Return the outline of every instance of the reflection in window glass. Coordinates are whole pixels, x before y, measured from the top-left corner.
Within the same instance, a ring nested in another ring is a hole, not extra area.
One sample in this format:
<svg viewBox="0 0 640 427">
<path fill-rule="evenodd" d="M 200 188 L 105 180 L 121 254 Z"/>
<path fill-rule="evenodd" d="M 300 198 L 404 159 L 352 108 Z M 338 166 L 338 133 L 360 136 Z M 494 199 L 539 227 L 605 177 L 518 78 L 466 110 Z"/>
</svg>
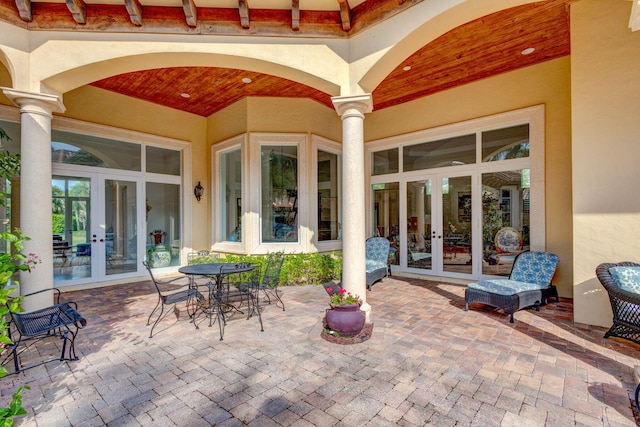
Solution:
<svg viewBox="0 0 640 427">
<path fill-rule="evenodd" d="M 341 224 L 340 213 L 340 201 L 339 194 L 341 171 L 340 158 L 338 155 L 320 150 L 318 150 L 317 181 L 318 179 L 318 241 L 337 240 L 341 238 L 340 231 Z"/>
<path fill-rule="evenodd" d="M 431 142 L 413 145 L 403 147 L 403 171 L 410 171 L 475 163 L 476 157 L 476 139 L 475 134 L 453 137 Z"/>
<path fill-rule="evenodd" d="M 158 147 L 146 146 L 146 170 L 147 172 L 171 175 L 180 176 L 181 166 L 181 153 L 180 151 L 161 148 Z"/>
<path fill-rule="evenodd" d="M 386 237 L 391 243 L 390 249 L 391 253 L 390 258 L 390 263 L 400 265 L 399 240 L 399 185 L 397 181 L 392 183 L 372 184 L 374 207 L 373 218 L 375 226 L 374 235 Z"/>
<path fill-rule="evenodd" d="M 51 154 L 53 163 L 59 163 L 99 167 L 133 171 L 141 171 L 141 145 L 133 143 L 107 139 L 93 136 L 76 134 L 62 131 L 52 130 Z"/>
<path fill-rule="evenodd" d="M 529 157 L 530 142 L 529 139 L 529 125 L 525 124 L 517 126 L 488 131 L 482 133 L 482 158 L 484 162 L 488 162 L 511 159 Z"/>
<path fill-rule="evenodd" d="M 297 198 L 298 194 L 298 146 L 279 146 L 263 145 L 261 149 L 261 204 L 262 242 L 298 242 Z"/>
<path fill-rule="evenodd" d="M 241 148 L 231 150 L 220 155 L 220 185 L 223 190 L 221 193 L 220 208 L 221 222 L 223 233 L 223 240 L 240 242 L 242 238 L 242 181 L 241 158 Z"/>
<path fill-rule="evenodd" d="M 529 249 L 530 241 L 530 202 L 529 169 L 517 170 L 482 174 L 482 194 L 483 216 L 482 222 L 483 238 L 483 274 L 508 276 L 511 270 L 515 256 L 521 252 Z"/>
<path fill-rule="evenodd" d="M 372 157 L 372 161 L 373 165 L 372 170 L 372 175 L 380 175 L 392 173 L 397 173 L 399 170 L 399 148 L 394 148 L 388 150 L 373 152 Z"/>
<path fill-rule="evenodd" d="M 454 177 L 442 178 L 442 231 L 443 251 L 442 255 L 443 265 L 443 271 L 468 274 L 472 273 L 471 245 L 472 237 L 472 181 L 471 176 Z"/>
<path fill-rule="evenodd" d="M 180 265 L 181 231 L 180 200 L 180 185 L 146 182 L 147 212 L 147 257 L 152 268 Z"/>
<path fill-rule="evenodd" d="M 431 269 L 432 265 L 432 217 L 431 180 L 425 180 L 421 181 L 407 182 L 407 237 L 408 259 L 408 267 L 427 269 Z"/>
</svg>

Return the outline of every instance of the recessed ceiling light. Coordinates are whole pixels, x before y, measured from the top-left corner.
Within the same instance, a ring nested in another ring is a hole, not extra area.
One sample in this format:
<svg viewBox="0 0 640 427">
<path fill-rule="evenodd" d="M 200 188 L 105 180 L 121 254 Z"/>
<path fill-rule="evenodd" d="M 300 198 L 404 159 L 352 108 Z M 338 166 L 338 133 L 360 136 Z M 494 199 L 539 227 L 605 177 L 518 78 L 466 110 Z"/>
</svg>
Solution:
<svg viewBox="0 0 640 427">
<path fill-rule="evenodd" d="M 534 52 L 536 48 L 530 47 L 522 50 L 521 53 L 523 55 L 528 55 Z"/>
<path fill-rule="evenodd" d="M 246 78 L 242 78 L 242 82 L 246 84 L 248 84 L 252 82 L 253 81 L 249 78 L 245 77 Z"/>
<path fill-rule="evenodd" d="M 190 98 L 190 94 L 186 93 L 181 93 L 180 96 L 184 98 Z"/>
<path fill-rule="evenodd" d="M 407 65 L 408 66 L 404 66 L 403 69 L 404 71 L 408 71 L 411 70 L 411 66 Z"/>
</svg>

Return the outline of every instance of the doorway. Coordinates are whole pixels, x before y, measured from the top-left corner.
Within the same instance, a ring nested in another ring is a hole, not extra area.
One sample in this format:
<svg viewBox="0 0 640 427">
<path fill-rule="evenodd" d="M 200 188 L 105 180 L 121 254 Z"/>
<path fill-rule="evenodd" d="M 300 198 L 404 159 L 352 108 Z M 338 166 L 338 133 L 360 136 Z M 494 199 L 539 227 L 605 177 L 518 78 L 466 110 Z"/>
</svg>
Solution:
<svg viewBox="0 0 640 427">
<path fill-rule="evenodd" d="M 406 236 L 400 240 L 407 243 L 402 246 L 401 259 L 406 260 L 406 266 L 402 263 L 403 267 L 420 270 L 420 272 L 436 275 L 469 275 L 473 273 L 472 243 L 472 175 L 431 174 L 408 180 L 405 185 L 406 191 L 406 222 L 404 229 Z"/>
<path fill-rule="evenodd" d="M 137 210 L 140 203 L 140 179 L 136 177 L 93 173 L 75 173 L 71 175 L 60 173 L 52 177 L 52 202 L 54 265 L 54 282 L 58 285 L 70 285 L 136 276 L 139 268 L 138 258 L 145 253 L 139 250 L 138 231 L 142 226 Z"/>
</svg>

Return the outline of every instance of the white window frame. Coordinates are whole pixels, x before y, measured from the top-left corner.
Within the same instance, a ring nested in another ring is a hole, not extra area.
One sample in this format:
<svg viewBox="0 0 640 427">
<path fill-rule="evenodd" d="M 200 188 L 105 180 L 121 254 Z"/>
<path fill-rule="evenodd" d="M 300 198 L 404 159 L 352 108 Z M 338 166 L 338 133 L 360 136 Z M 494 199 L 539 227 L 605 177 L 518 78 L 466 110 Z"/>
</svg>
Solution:
<svg viewBox="0 0 640 427">
<path fill-rule="evenodd" d="M 283 251 L 288 253 L 299 252 L 307 252 L 309 247 L 310 226 L 309 219 L 309 195 L 308 176 L 310 168 L 308 166 L 308 134 L 290 133 L 253 133 L 249 134 L 250 158 L 249 179 L 250 184 L 248 213 L 243 213 L 243 222 L 246 218 L 251 226 L 251 232 L 247 240 L 251 242 L 251 249 L 246 253 L 263 254 L 278 251 Z M 261 150 L 263 145 L 288 146 L 296 146 L 298 151 L 298 197 L 297 202 L 298 210 L 297 214 L 298 222 L 298 242 L 262 242 L 261 209 L 261 194 L 262 190 L 261 175 Z"/>
<path fill-rule="evenodd" d="M 245 207 L 248 193 L 249 179 L 248 167 L 246 167 L 249 163 L 247 144 L 248 134 L 241 134 L 216 144 L 211 149 L 211 161 L 212 167 L 210 188 L 213 188 L 213 196 L 211 201 L 212 223 L 212 250 L 217 252 L 234 253 L 242 254 L 247 252 L 249 246 L 248 242 L 251 234 L 251 228 L 248 221 L 249 217 Z M 221 157 L 223 154 L 239 149 L 241 150 L 241 197 L 243 205 L 242 217 L 241 242 L 233 242 L 226 240 L 222 228 L 222 218 L 219 201 L 225 196 L 225 189 L 222 188 L 222 181 L 219 175 L 221 168 Z"/>
<path fill-rule="evenodd" d="M 317 178 L 318 170 L 318 151 L 321 150 L 338 156 L 340 181 L 338 184 L 338 208 L 341 212 L 342 208 L 342 147 L 339 143 L 317 135 L 311 134 L 311 159 L 310 194 L 317 195 L 318 191 L 318 182 Z M 312 244 L 318 252 L 322 252 L 338 250 L 342 250 L 342 240 L 336 240 L 318 241 L 318 231 L 319 227 L 318 220 L 318 202 L 317 197 L 311 197 L 310 203 L 309 222 L 313 231 L 313 235 Z"/>
</svg>

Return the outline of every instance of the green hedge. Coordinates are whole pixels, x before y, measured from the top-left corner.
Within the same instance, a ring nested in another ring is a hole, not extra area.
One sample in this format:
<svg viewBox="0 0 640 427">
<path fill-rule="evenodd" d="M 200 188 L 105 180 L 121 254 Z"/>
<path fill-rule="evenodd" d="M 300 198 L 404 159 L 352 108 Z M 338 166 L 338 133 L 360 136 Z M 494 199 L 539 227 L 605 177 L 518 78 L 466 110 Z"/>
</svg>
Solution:
<svg viewBox="0 0 640 427">
<path fill-rule="evenodd" d="M 280 286 L 292 286 L 308 284 L 319 284 L 326 283 L 332 280 L 339 280 L 342 269 L 342 256 L 341 252 L 332 252 L 328 253 L 306 253 L 286 254 L 282 268 L 280 278 Z M 244 255 L 222 254 L 220 260 L 224 260 L 224 262 L 248 262 L 259 265 L 263 268 L 266 266 L 267 255 Z M 215 261 L 208 257 L 202 257 L 192 260 L 193 265 Z"/>
</svg>

